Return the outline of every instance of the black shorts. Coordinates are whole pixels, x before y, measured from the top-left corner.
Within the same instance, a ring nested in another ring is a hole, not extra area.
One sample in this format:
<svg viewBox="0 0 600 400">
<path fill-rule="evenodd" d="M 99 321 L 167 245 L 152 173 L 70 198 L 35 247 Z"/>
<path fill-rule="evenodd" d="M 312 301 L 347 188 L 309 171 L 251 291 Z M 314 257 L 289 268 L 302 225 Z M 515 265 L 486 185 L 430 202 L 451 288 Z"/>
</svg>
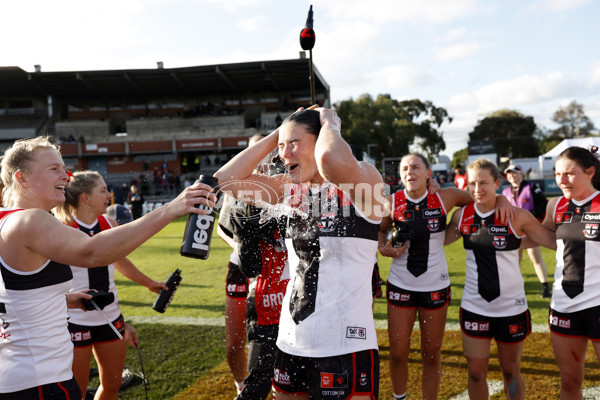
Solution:
<svg viewBox="0 0 600 400">
<path fill-rule="evenodd" d="M 237 264 L 229 262 L 228 267 L 228 271 L 226 281 L 226 293 L 228 297 L 239 298 L 246 299 L 248 292 L 248 279 L 241 271 Z"/>
<path fill-rule="evenodd" d="M 92 345 L 95 343 L 99 343 L 115 341 L 120 339 L 109 325 L 107 324 L 96 326 L 88 326 L 69 323 L 68 327 L 74 347 L 87 347 Z M 125 330 L 124 316 L 120 315 L 117 319 L 112 322 L 116 329 L 123 335 Z"/>
<path fill-rule="evenodd" d="M 388 304 L 396 307 L 409 308 L 438 309 L 451 302 L 451 290 L 449 285 L 447 288 L 430 292 L 420 292 L 405 290 L 392 284 L 388 280 L 387 285 L 387 298 Z"/>
<path fill-rule="evenodd" d="M 585 337 L 595 341 L 600 341 L 600 306 L 597 306 L 576 312 L 568 313 L 562 313 L 549 308 L 549 323 L 550 331 L 563 336 L 580 337 Z"/>
<path fill-rule="evenodd" d="M 72 379 L 60 382 L 47 384 L 30 388 L 16 392 L 6 393 L 0 393 L 0 399 L 5 400 L 37 400 L 41 399 L 58 400 L 66 400 L 81 399 L 81 392 L 79 386 L 73 377 Z"/>
<path fill-rule="evenodd" d="M 531 332 L 532 327 L 531 322 L 531 316 L 529 310 L 517 315 L 505 317 L 488 317 L 468 311 L 460 307 L 460 322 L 462 331 L 465 335 L 476 338 L 494 339 L 498 342 L 503 343 L 518 343 L 524 340 Z"/>
<path fill-rule="evenodd" d="M 281 392 L 298 394 L 309 393 L 311 399 L 323 399 L 327 400 L 340 399 L 346 399 L 352 395 L 369 395 L 374 399 L 378 399 L 379 383 L 379 359 L 378 350 L 368 350 L 337 356 L 317 358 L 293 356 L 278 350 L 276 354 L 273 386 Z"/>
</svg>

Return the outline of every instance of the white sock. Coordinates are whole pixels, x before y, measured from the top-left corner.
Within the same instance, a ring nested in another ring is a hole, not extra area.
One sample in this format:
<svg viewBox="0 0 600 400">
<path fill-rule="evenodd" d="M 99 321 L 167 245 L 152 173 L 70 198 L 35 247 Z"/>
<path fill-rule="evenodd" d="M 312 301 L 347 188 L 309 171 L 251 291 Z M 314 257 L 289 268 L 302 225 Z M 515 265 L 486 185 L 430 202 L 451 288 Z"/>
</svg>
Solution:
<svg viewBox="0 0 600 400">
<path fill-rule="evenodd" d="M 242 391 L 245 386 L 244 382 L 237 382 L 236 380 L 235 385 L 237 389 L 238 394 L 242 392 Z"/>
<path fill-rule="evenodd" d="M 394 393 L 393 392 L 393 396 L 394 400 L 406 400 L 406 393 L 399 395 L 398 395 Z"/>
</svg>

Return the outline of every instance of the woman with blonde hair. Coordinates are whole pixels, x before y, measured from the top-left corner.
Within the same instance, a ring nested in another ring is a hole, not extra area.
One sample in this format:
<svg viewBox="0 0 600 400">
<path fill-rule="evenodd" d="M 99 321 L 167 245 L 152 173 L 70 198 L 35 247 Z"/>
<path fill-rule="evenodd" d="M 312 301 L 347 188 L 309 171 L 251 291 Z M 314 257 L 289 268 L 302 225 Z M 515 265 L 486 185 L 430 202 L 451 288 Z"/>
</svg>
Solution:
<svg viewBox="0 0 600 400">
<path fill-rule="evenodd" d="M 495 216 L 497 201 L 496 193 L 500 184 L 500 176 L 497 166 L 487 159 L 479 159 L 470 163 L 467 169 L 467 185 L 474 202 L 454 212 L 450 224 L 446 230 L 445 245 L 450 244 L 462 236 L 466 255 L 466 274 L 460 312 L 463 348 L 468 368 L 468 393 L 470 399 L 487 399 L 489 395 L 486 381 L 492 338 L 497 344 L 499 361 L 504 381 L 504 390 L 507 400 L 525 399 L 525 383 L 520 370 L 520 364 L 524 341 L 531 331 L 531 318 L 525 295 L 524 280 L 520 270 L 519 248 L 540 244 L 555 249 L 554 233 L 542 225 L 527 209 L 515 208 L 516 215 L 507 222 L 503 222 Z M 521 243 L 526 234 L 528 243 Z"/>
<path fill-rule="evenodd" d="M 137 347 L 137 337 L 132 329 L 127 329 L 123 316 L 121 315 L 114 275 L 115 268 L 126 277 L 156 293 L 160 292 L 161 288 L 168 289 L 165 284 L 153 280 L 144 274 L 126 257 L 114 263 L 93 268 L 85 268 L 71 265 L 73 276 L 73 291 L 91 289 L 113 294 L 115 300 L 104 307 L 102 311 L 125 340 L 121 340 L 98 311 L 86 312 L 79 309 L 69 310 L 69 329 L 74 346 L 73 374 L 83 394 L 87 389 L 92 351 L 98 364 L 100 385 L 94 397 L 99 400 L 117 399 L 122 380 L 122 372 L 125 365 L 126 351 L 126 340 L 133 347 Z M 54 214 L 65 223 L 91 236 L 120 225 L 115 220 L 104 216 L 111 199 L 111 194 L 102 176 L 97 171 L 80 171 L 72 174 L 65 192 L 66 202 L 54 210 Z"/>
<path fill-rule="evenodd" d="M 54 399 L 76 399 L 82 396 L 72 373 L 73 345 L 67 328 L 68 308 L 83 308 L 82 299 L 92 296 L 78 292 L 69 293 L 72 279 L 70 264 L 88 268 L 109 264 L 122 259 L 173 220 L 190 213 L 206 214 L 210 211 L 196 208 L 197 203 L 214 206 L 215 197 L 208 185 L 194 184 L 170 203 L 129 224 L 102 232 L 92 237 L 65 225 L 48 212 L 64 202 L 68 177 L 58 146 L 51 143 L 46 136 L 17 141 L 5 151 L 1 162 L 2 196 L 4 208 L 0 210 L 0 356 L 3 372 L 0 376 L 0 396 L 3 400 Z"/>
</svg>

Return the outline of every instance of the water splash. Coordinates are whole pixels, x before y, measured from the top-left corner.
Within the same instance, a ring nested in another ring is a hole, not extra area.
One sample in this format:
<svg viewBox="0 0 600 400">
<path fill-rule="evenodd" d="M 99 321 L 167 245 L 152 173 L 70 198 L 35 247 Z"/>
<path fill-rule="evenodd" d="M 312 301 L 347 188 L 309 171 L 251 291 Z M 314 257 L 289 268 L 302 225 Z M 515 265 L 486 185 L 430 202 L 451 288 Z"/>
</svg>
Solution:
<svg viewBox="0 0 600 400">
<path fill-rule="evenodd" d="M 309 213 L 302 211 L 302 207 L 293 207 L 287 202 L 279 203 L 274 205 L 263 201 L 260 201 L 255 204 L 259 207 L 263 207 L 260 213 L 260 218 L 259 223 L 262 224 L 266 223 L 269 220 L 274 218 L 289 217 L 299 217 L 303 219 L 308 219 Z"/>
</svg>

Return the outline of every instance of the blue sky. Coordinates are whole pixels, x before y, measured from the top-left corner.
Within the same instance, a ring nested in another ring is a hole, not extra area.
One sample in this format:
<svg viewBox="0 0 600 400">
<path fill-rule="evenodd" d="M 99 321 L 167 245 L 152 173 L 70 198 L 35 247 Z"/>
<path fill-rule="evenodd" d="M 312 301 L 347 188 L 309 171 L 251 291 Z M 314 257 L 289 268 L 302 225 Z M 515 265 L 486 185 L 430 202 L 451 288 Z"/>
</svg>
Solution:
<svg viewBox="0 0 600 400">
<path fill-rule="evenodd" d="M 558 108 L 574 100 L 583 105 L 586 113 L 600 129 L 600 58 L 596 43 L 599 33 L 600 2 L 589 0 L 368 0 L 105 0 L 101 2 L 28 0 L 3 2 L 0 13 L 0 37 L 4 37 L 0 59 L 0 66 L 17 66 L 32 72 L 35 64 L 40 64 L 43 71 L 155 68 L 158 60 L 168 68 L 235 62 L 297 58 L 300 50 L 298 35 L 304 25 L 309 5 L 313 4 L 316 41 L 313 56 L 315 65 L 330 85 L 332 102 L 358 97 L 365 93 L 376 95 L 387 92 L 398 100 L 413 98 L 431 101 L 437 106 L 446 108 L 455 121 L 442 127 L 448 155 L 466 146 L 468 132 L 489 112 L 504 108 L 513 109 L 534 117 L 538 125 L 552 129 L 551 116 Z"/>
</svg>

